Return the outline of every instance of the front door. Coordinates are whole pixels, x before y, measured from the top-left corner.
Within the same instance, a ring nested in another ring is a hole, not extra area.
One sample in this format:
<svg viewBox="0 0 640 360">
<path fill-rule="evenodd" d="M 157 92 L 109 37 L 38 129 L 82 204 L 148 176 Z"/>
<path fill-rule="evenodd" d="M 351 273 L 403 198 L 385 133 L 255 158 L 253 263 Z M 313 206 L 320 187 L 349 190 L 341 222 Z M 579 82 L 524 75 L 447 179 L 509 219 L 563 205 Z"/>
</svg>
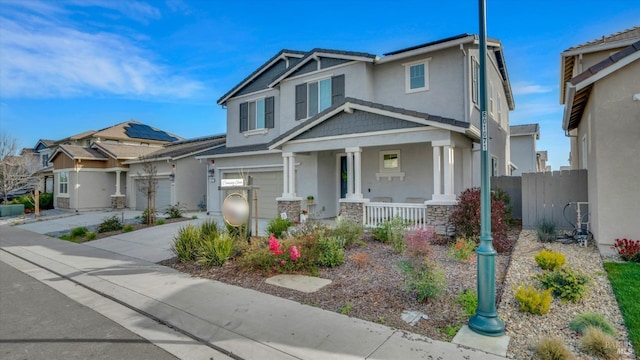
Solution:
<svg viewBox="0 0 640 360">
<path fill-rule="evenodd" d="M 340 159 L 340 171 L 339 175 L 340 193 L 340 198 L 346 198 L 347 190 L 347 157 L 345 156 L 341 156 Z"/>
</svg>

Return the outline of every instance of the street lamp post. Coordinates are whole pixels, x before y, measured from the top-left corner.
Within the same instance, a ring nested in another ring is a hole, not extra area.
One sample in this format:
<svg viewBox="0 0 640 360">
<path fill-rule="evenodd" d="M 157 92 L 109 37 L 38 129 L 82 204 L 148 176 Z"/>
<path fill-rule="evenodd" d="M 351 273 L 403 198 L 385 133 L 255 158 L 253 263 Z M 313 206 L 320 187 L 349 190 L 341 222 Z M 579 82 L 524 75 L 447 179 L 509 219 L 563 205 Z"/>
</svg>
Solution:
<svg viewBox="0 0 640 360">
<path fill-rule="evenodd" d="M 490 336 L 499 336 L 504 335 L 504 324 L 498 317 L 495 302 L 495 256 L 496 252 L 492 245 L 491 226 L 490 167 L 489 135 L 488 131 L 489 121 L 487 114 L 486 87 L 486 59 L 487 55 L 486 36 L 486 17 L 485 0 L 479 0 L 479 32 L 480 91 L 479 95 L 481 119 L 481 193 L 480 206 L 481 224 L 480 245 L 477 250 L 477 278 L 478 306 L 475 314 L 469 321 L 469 328 L 479 334 Z"/>
</svg>

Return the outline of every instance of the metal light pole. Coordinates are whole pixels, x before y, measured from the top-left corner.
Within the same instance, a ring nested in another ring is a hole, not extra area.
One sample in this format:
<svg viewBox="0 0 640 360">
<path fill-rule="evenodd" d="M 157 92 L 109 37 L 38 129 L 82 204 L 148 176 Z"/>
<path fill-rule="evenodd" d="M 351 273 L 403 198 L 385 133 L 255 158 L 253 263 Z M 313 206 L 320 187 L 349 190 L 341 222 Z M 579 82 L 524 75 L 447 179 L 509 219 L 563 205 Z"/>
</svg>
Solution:
<svg viewBox="0 0 640 360">
<path fill-rule="evenodd" d="M 499 336 L 504 335 L 504 324 L 498 317 L 495 302 L 495 256 L 496 252 L 492 245 L 491 227 L 490 168 L 490 160 L 488 124 L 486 92 L 486 58 L 487 54 L 486 37 L 486 17 L 485 0 L 479 0 L 479 34 L 480 90 L 479 95 L 481 119 L 481 193 L 480 206 L 481 224 L 480 245 L 477 250 L 477 280 L 478 306 L 475 314 L 469 321 L 469 328 L 479 334 L 490 336 Z"/>
</svg>

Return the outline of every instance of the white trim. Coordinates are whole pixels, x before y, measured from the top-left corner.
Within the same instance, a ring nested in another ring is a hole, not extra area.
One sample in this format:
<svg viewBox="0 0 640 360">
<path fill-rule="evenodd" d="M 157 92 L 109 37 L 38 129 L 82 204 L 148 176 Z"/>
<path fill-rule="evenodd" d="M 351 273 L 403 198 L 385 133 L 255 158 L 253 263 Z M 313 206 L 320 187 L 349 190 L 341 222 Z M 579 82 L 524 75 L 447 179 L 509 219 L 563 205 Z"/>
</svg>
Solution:
<svg viewBox="0 0 640 360">
<path fill-rule="evenodd" d="M 428 91 L 430 87 L 429 64 L 432 58 L 431 57 L 423 59 L 406 63 L 401 64 L 405 69 L 405 93 L 408 94 L 412 93 Z M 412 90 L 410 82 L 411 78 L 410 76 L 411 68 L 417 65 L 424 65 L 424 85 L 425 86 L 413 89 Z"/>
<path fill-rule="evenodd" d="M 282 170 L 283 166 L 282 162 L 277 164 L 276 164 L 254 165 L 246 167 L 233 166 L 221 167 L 217 167 L 218 171 L 227 170 L 240 169 L 247 170 L 254 169 L 273 168 L 276 170 Z M 294 165 L 299 166 L 300 164 L 301 163 L 297 163 Z"/>
<path fill-rule="evenodd" d="M 267 85 L 271 88 L 279 83 L 287 79 L 291 80 L 298 76 L 289 78 L 288 76 L 312 60 L 317 61 L 318 65 L 318 71 L 321 71 L 325 69 L 320 69 L 319 70 L 320 64 L 318 57 L 324 57 L 341 59 L 352 60 L 352 61 L 327 68 L 326 69 L 334 69 L 338 67 L 346 64 L 350 64 L 361 61 L 373 63 L 377 59 L 373 58 L 349 55 L 332 54 L 332 53 L 315 52 L 312 56 L 308 56 L 307 59 L 299 62 L 294 66 L 290 68 L 284 73 Z M 310 73 L 302 74 L 303 75 L 307 75 Z"/>
<path fill-rule="evenodd" d="M 258 95 L 262 95 L 260 94 L 276 91 L 272 88 L 266 88 L 268 89 L 259 90 L 249 93 L 236 96 L 232 97 L 231 97 L 226 101 L 233 100 L 239 100 L 245 98 L 250 98 L 254 96 L 256 96 L 256 98 L 259 98 Z M 252 101 L 250 100 L 243 100 L 246 101 Z"/>
<path fill-rule="evenodd" d="M 633 38 L 619 41 L 611 42 L 607 42 L 602 44 L 594 45 L 587 45 L 583 47 L 577 49 L 571 50 L 566 51 L 561 54 L 564 58 L 576 55 L 585 54 L 595 52 L 604 51 L 617 48 L 623 48 L 633 44 L 637 41 L 637 37 Z"/>
<path fill-rule="evenodd" d="M 261 128 L 250 130 L 241 133 L 246 137 L 258 135 L 265 135 L 269 132 L 268 128 L 264 127 L 266 128 Z"/>
<path fill-rule="evenodd" d="M 349 62 L 330 67 L 331 68 L 322 69 L 290 77 L 281 80 L 280 82 L 285 82 L 297 80 L 302 78 L 316 74 L 321 71 L 333 71 L 341 68 L 350 66 L 357 62 L 354 61 L 350 61 L 352 62 Z M 307 82 L 307 80 L 304 80 L 299 83 Z M 336 76 L 335 73 L 332 73 L 332 76 Z M 321 77 L 316 77 L 315 79 L 319 78 L 323 78 Z M 308 81 L 314 81 L 312 80 L 314 79 L 310 80 Z M 342 74 L 337 74 L 340 75 L 344 75 Z"/>
<path fill-rule="evenodd" d="M 288 141 L 287 143 L 292 144 L 299 144 L 316 142 L 321 141 L 327 141 L 341 139 L 345 139 L 361 137 L 375 136 L 379 136 L 382 134 L 409 133 L 423 132 L 432 131 L 443 130 L 431 127 L 430 128 L 418 129 L 412 128 L 406 129 L 408 128 L 380 131 L 374 132 L 358 133 L 354 133 L 342 135 L 338 135 L 316 138 L 304 139 Z"/>
<path fill-rule="evenodd" d="M 269 154 L 276 154 L 281 153 L 281 150 L 268 149 L 270 150 L 265 150 L 245 152 L 233 153 L 223 154 L 219 154 L 202 156 L 198 156 L 194 157 L 198 160 L 205 159 L 211 159 L 222 158 L 242 156 L 249 156 Z"/>
<path fill-rule="evenodd" d="M 398 173 L 398 174 L 402 172 L 401 157 L 401 151 L 398 149 L 391 150 L 379 150 L 379 172 L 382 173 Z M 384 165 L 384 155 L 397 155 L 397 166 L 394 168 L 386 168 Z"/>
<path fill-rule="evenodd" d="M 440 50 L 445 49 L 474 41 L 475 37 L 474 35 L 470 35 L 463 38 L 458 39 L 447 42 L 436 44 L 429 46 L 419 48 L 412 50 L 399 53 L 394 55 L 390 55 L 380 59 L 376 61 L 377 64 L 381 64 L 411 57 L 421 55 L 426 53 L 433 52 Z"/>
<path fill-rule="evenodd" d="M 630 64 L 636 60 L 640 59 L 640 51 L 637 51 L 630 55 L 627 56 L 604 69 L 591 76 L 579 83 L 575 85 L 575 86 L 578 91 L 618 70 L 623 67 Z"/>
</svg>

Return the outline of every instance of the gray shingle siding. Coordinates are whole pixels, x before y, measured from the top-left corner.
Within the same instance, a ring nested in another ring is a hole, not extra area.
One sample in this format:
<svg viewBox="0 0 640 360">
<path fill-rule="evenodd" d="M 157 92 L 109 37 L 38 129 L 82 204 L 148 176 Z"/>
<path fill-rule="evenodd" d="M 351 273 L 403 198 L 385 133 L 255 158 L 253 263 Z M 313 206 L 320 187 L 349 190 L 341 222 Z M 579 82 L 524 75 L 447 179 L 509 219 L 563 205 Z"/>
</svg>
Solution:
<svg viewBox="0 0 640 360">
<path fill-rule="evenodd" d="M 315 71 L 317 71 L 317 63 L 315 60 L 311 60 L 303 65 L 298 69 L 295 71 L 290 75 L 287 77 L 291 77 L 308 73 Z"/>
<path fill-rule="evenodd" d="M 253 92 L 262 90 L 268 88 L 268 84 L 277 76 L 286 70 L 286 63 L 284 60 L 280 60 L 270 68 L 263 73 L 255 79 L 245 86 L 234 95 L 238 96 L 248 94 Z"/>
<path fill-rule="evenodd" d="M 320 59 L 321 69 L 324 69 L 335 66 L 345 63 L 349 62 L 352 60 L 344 59 L 331 58 L 325 57 L 321 57 Z"/>
<path fill-rule="evenodd" d="M 382 131 L 396 129 L 421 127 L 425 126 L 416 123 L 362 111 L 355 110 L 352 114 L 343 112 L 324 122 L 304 133 L 294 139 L 307 139 L 367 132 Z"/>
</svg>

